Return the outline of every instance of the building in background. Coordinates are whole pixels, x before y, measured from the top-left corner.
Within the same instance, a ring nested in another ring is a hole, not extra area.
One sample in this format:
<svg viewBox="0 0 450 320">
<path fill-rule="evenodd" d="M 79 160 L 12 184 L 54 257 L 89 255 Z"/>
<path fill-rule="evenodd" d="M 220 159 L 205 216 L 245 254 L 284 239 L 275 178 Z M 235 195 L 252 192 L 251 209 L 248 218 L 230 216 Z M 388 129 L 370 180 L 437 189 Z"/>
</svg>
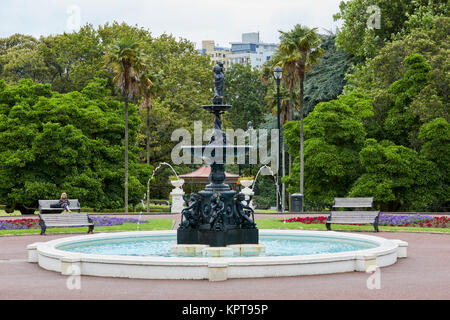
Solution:
<svg viewBox="0 0 450 320">
<path fill-rule="evenodd" d="M 278 45 L 274 43 L 268 43 L 260 42 L 259 32 L 253 32 L 251 33 L 242 33 L 242 42 L 231 42 L 231 48 L 222 47 L 216 46 L 214 40 L 202 40 L 202 49 L 201 51 L 203 55 L 209 54 L 214 65 L 218 61 L 223 62 L 225 70 L 233 64 L 239 63 L 240 64 L 250 64 L 254 68 L 261 68 L 265 62 L 271 58 Z"/>
<path fill-rule="evenodd" d="M 278 45 L 273 43 L 266 43 L 260 42 L 259 36 L 259 32 L 254 32 L 250 33 L 242 33 L 242 42 L 231 42 L 231 54 L 229 57 L 230 65 L 237 63 L 242 64 L 250 64 L 254 68 L 261 68 L 265 62 L 269 60 L 273 54 L 276 49 Z"/>
<path fill-rule="evenodd" d="M 230 53 L 231 55 L 231 50 L 232 49 L 223 47 L 215 46 L 215 44 L 214 40 L 203 40 L 202 43 L 202 55 L 206 55 L 206 54 L 210 55 L 212 61 L 214 65 L 219 61 L 223 63 L 224 69 L 226 69 L 230 67 L 229 58 Z"/>
</svg>

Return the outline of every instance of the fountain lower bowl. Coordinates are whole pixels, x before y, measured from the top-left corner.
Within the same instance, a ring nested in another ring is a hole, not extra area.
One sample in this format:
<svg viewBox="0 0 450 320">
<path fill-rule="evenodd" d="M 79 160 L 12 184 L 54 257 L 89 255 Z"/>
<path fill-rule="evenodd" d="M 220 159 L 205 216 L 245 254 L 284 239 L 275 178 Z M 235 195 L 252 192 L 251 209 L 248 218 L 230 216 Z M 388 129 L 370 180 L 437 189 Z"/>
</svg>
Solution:
<svg viewBox="0 0 450 320">
<path fill-rule="evenodd" d="M 63 238 L 46 242 L 35 243 L 28 246 L 28 261 L 37 263 L 40 267 L 67 275 L 84 275 L 110 277 L 150 279 L 208 279 L 212 281 L 226 280 L 232 278 L 253 278 L 325 274 L 358 271 L 366 271 L 372 268 L 388 266 L 393 264 L 401 257 L 406 257 L 407 243 L 400 240 L 390 240 L 375 236 L 327 231 L 279 230 L 260 230 L 260 236 L 285 237 L 315 237 L 322 239 L 340 239 L 373 243 L 375 247 L 362 250 L 329 253 L 285 256 L 225 257 L 178 257 L 113 255 L 80 253 L 61 250 L 62 247 L 93 241 L 121 241 L 132 238 L 152 237 L 161 239 L 165 237 L 174 238 L 177 230 L 167 231 L 149 231 L 110 233 L 104 233 Z"/>
</svg>

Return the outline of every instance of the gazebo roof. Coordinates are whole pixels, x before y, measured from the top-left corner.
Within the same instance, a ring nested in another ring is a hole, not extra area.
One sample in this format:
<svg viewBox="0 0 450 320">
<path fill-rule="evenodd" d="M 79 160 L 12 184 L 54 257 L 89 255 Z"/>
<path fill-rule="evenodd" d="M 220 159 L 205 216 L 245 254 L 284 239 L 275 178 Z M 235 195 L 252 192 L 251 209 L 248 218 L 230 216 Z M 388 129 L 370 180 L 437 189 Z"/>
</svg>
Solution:
<svg viewBox="0 0 450 320">
<path fill-rule="evenodd" d="M 209 177 L 211 171 L 211 167 L 209 166 L 203 166 L 190 173 L 179 175 L 179 177 L 183 179 L 187 182 L 198 183 L 209 183 L 208 177 Z M 238 177 L 239 179 L 239 175 L 226 172 L 225 173 L 226 178 L 224 182 L 227 183 L 236 184 Z"/>
</svg>

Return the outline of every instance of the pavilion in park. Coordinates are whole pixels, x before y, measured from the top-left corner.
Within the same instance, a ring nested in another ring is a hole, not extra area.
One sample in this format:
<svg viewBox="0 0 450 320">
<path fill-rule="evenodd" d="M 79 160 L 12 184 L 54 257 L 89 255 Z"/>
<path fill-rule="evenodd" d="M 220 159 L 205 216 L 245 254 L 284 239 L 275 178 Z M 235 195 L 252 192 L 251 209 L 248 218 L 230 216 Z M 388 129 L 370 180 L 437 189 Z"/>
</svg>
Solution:
<svg viewBox="0 0 450 320">
<path fill-rule="evenodd" d="M 210 183 L 208 179 L 211 171 L 211 167 L 204 165 L 196 170 L 186 174 L 182 174 L 178 176 L 183 179 L 184 179 L 186 183 L 199 184 L 208 184 Z M 236 190 L 237 181 L 240 175 L 225 172 L 225 179 L 224 183 L 229 184 L 232 189 Z"/>
</svg>

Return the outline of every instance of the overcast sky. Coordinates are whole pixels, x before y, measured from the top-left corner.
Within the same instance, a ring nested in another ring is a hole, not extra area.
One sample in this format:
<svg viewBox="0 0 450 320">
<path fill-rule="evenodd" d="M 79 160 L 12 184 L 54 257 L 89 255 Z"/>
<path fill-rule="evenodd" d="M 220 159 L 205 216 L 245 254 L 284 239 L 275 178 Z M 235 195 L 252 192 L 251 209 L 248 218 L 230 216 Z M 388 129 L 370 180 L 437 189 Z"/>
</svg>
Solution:
<svg viewBox="0 0 450 320">
<path fill-rule="evenodd" d="M 225 0 L 221 1 L 207 0 L 70 0 L 1 0 L 0 15 L 0 37 L 6 37 L 16 33 L 28 34 L 35 36 L 54 34 L 76 30 L 78 26 L 90 23 L 96 26 L 115 21 L 121 22 L 149 29 L 154 36 L 166 33 L 193 41 L 199 49 L 202 40 L 215 40 L 216 45 L 230 47 L 229 42 L 237 42 L 241 40 L 241 34 L 247 32 L 260 32 L 260 41 L 278 43 L 279 30 L 288 31 L 297 23 L 311 27 L 318 27 L 321 34 L 325 32 L 323 28 L 334 31 L 339 24 L 333 21 L 332 15 L 338 12 L 339 0 Z"/>
</svg>

